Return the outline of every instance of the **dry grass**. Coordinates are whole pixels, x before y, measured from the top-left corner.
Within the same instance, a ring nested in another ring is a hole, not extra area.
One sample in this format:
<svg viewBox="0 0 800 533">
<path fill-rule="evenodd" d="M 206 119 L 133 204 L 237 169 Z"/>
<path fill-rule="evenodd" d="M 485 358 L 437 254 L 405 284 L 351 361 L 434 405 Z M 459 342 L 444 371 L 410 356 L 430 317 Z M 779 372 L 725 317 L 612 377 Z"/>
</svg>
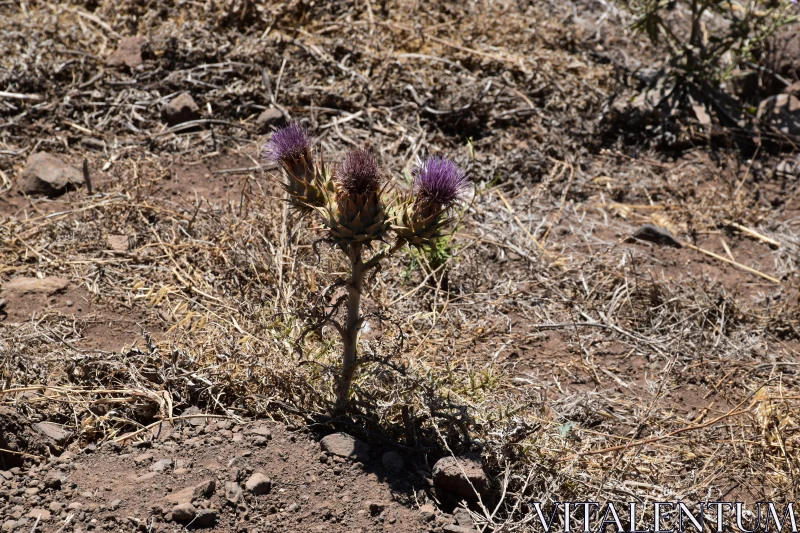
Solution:
<svg viewBox="0 0 800 533">
<path fill-rule="evenodd" d="M 761 153 L 753 165 L 734 149 L 702 146 L 672 157 L 655 151 L 633 156 L 623 145 L 597 149 L 600 122 L 612 97 L 627 98 L 631 91 L 615 81 L 614 69 L 648 61 L 620 28 L 627 15 L 603 1 L 573 6 L 559 3 L 523 8 L 512 2 L 381 3 L 368 0 L 310 7 L 299 1 L 254 10 L 248 1 L 221 13 L 213 4 L 171 5 L 148 11 L 134 3 L 100 3 L 95 12 L 69 3 L 1 3 L 0 87 L 39 99 L 0 99 L 0 170 L 13 214 L 0 227 L 1 277 L 63 275 L 84 288 L 93 311 L 76 318 L 50 307 L 23 323 L 0 322 L 3 402 L 69 425 L 84 439 L 119 438 L 197 403 L 222 416 L 283 416 L 292 423 L 319 421 L 329 403 L 338 347 L 327 331 L 294 344 L 305 324 L 296 316 L 346 268 L 334 251 L 312 246 L 318 236 L 312 223 L 292 219 L 257 157 L 261 136 L 253 122 L 259 111 L 274 103 L 289 117 L 306 121 L 328 158 L 354 146 L 372 146 L 398 178 L 420 153 L 446 151 L 470 166 L 477 193 L 452 242 L 451 258 L 435 269 L 419 254 L 386 266 L 370 285 L 367 308 L 387 319 L 372 318 L 363 350 L 377 360 L 363 368 L 355 388 L 360 413 L 344 425 L 389 445 L 431 452 L 478 450 L 508 489 L 499 511 L 481 520 L 521 530 L 533 519 L 524 502 L 570 499 L 793 500 L 797 498 L 798 402 L 800 216 L 797 183 L 773 178 L 774 156 Z M 34 150 L 61 152 L 77 165 L 85 157 L 93 170 L 96 194 L 77 191 L 58 201 L 16 197 L 13 180 Z M 778 279 L 776 284 L 686 247 L 675 251 L 625 239 L 645 221 L 668 227 L 682 240 Z M 113 315 L 129 316 L 145 330 L 120 352 L 86 349 L 81 341 Z M 159 119 L 160 104 L 188 89 L 204 109 L 202 130 L 168 130 Z M 151 38 L 142 71 L 126 72 L 101 67 L 119 36 L 137 33 Z M 105 238 L 119 234 L 134 239 L 130 252 L 110 253 Z"/>
</svg>

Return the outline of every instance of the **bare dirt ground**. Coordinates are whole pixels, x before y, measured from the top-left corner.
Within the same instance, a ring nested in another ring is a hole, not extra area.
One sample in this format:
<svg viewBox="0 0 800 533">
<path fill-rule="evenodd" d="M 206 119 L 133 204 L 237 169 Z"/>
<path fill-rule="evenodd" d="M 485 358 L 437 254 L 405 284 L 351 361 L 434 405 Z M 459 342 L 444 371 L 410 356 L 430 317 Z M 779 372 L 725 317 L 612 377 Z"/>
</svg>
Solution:
<svg viewBox="0 0 800 533">
<path fill-rule="evenodd" d="M 658 63 L 659 53 L 626 29 L 630 14 L 608 2 L 348 2 L 124 2 L 0 2 L 0 299 L 0 403 L 19 428 L 51 422 L 64 442 L 40 442 L 37 431 L 0 434 L 2 480 L 0 523 L 8 532 L 32 528 L 34 509 L 48 508 L 43 531 L 182 527 L 164 509 L 164 496 L 213 478 L 216 491 L 195 501 L 197 509 L 213 509 L 219 530 L 442 530 L 456 518 L 420 507 L 434 501 L 429 470 L 440 456 L 479 453 L 499 499 L 473 516 L 478 525 L 505 531 L 529 527 L 528 501 L 682 500 L 793 501 L 798 497 L 800 318 L 800 197 L 797 140 L 765 131 L 728 131 L 716 125 L 634 118 L 627 107 L 637 93 L 636 74 Z M 305 324 L 296 315 L 346 267 L 335 251 L 315 246 L 315 223 L 292 218 L 259 152 L 270 130 L 289 119 L 304 122 L 328 159 L 358 145 L 372 148 L 402 188 L 404 172 L 420 154 L 448 154 L 469 168 L 476 187 L 443 263 L 410 251 L 371 281 L 366 307 L 388 319 L 371 318 L 361 351 L 375 357 L 357 379 L 352 417 L 326 420 L 338 347 L 328 331 L 295 344 Z M 25 170 L 33 153 L 55 154 L 82 179 L 85 160 L 90 181 L 54 194 L 26 193 Z M 374 448 L 367 461 L 320 459 L 319 438 L 336 430 L 353 434 Z M 269 495 L 245 494 L 239 507 L 225 499 L 225 482 L 242 482 L 259 470 L 273 481 Z M 630 238 L 647 223 L 667 228 L 683 245 L 680 249 Z M 188 123 L 171 124 L 163 109 L 185 92 L 197 103 Z M 186 429 L 176 417 L 192 406 L 220 418 Z M 247 430 L 267 421 L 274 439 L 260 448 Z M 384 472 L 383 452 L 403 453 L 404 470 Z M 143 450 L 133 445 L 175 425 L 178 431 Z M 162 458 L 174 463 L 138 482 Z M 59 489 L 46 484 L 55 473 Z"/>
</svg>

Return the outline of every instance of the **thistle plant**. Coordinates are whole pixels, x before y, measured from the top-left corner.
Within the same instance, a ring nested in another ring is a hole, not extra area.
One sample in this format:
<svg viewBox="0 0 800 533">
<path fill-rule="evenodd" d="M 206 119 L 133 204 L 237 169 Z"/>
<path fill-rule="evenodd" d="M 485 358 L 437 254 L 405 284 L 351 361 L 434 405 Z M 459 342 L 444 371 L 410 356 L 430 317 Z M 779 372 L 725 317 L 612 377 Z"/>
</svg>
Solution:
<svg viewBox="0 0 800 533">
<path fill-rule="evenodd" d="M 464 171 L 450 159 L 434 157 L 418 161 L 413 171 L 412 190 L 406 194 L 397 194 L 374 154 L 366 150 L 352 150 L 338 163 L 330 164 L 321 159 L 315 159 L 308 133 L 301 125 L 293 123 L 273 133 L 264 150 L 264 157 L 280 166 L 283 178 L 282 183 L 292 209 L 301 216 L 317 215 L 327 234 L 326 239 L 344 253 L 350 265 L 350 278 L 341 283 L 347 287 L 347 295 L 332 306 L 334 310 L 323 314 L 313 327 L 331 326 L 339 333 L 343 348 L 341 363 L 336 380 L 334 413 L 343 413 L 347 411 L 352 383 L 358 366 L 365 361 L 358 354 L 358 337 L 364 321 L 360 308 L 367 274 L 375 269 L 406 245 L 422 248 L 431 247 L 453 223 L 453 208 L 472 186 Z M 343 322 L 336 318 L 339 302 L 345 306 Z"/>
</svg>

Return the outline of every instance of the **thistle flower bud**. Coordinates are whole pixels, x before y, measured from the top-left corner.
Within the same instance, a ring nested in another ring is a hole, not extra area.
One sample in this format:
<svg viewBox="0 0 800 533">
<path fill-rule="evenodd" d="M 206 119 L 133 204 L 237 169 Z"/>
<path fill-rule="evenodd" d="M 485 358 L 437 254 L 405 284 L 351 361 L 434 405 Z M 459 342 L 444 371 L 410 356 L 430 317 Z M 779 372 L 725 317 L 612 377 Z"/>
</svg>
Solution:
<svg viewBox="0 0 800 533">
<path fill-rule="evenodd" d="M 332 185 L 329 178 L 329 173 L 324 165 L 316 166 L 312 158 L 311 146 L 306 129 L 297 123 L 292 123 L 287 126 L 274 132 L 269 142 L 264 145 L 263 157 L 268 160 L 280 164 L 283 169 L 286 180 L 283 185 L 289 196 L 289 201 L 294 209 L 304 214 L 325 206 L 326 202 L 326 191 L 332 190 Z"/>
<path fill-rule="evenodd" d="M 274 132 L 269 142 L 265 144 L 263 154 L 265 158 L 275 163 L 292 163 L 298 161 L 302 156 L 310 161 L 310 142 L 306 129 L 297 123 L 292 123 L 287 126 Z"/>
<path fill-rule="evenodd" d="M 469 188 L 470 184 L 464 171 L 451 160 L 435 156 L 418 163 L 414 171 L 413 189 L 416 195 L 416 200 L 420 206 L 432 211 L 440 211 L 452 207 L 455 202 L 464 195 Z"/>
<path fill-rule="evenodd" d="M 377 158 L 372 152 L 365 150 L 355 150 L 348 153 L 339 166 L 336 179 L 341 191 L 351 197 L 377 192 L 381 183 L 381 171 Z"/>
<path fill-rule="evenodd" d="M 382 239 L 390 225 L 380 191 L 382 175 L 378 160 L 374 154 L 365 150 L 356 150 L 348 153 L 338 167 L 335 175 L 336 189 L 336 199 L 327 224 L 332 238 L 344 250 L 348 250 L 351 244 L 368 244 L 373 241 Z"/>
<path fill-rule="evenodd" d="M 465 172 L 451 160 L 438 157 L 433 157 L 418 162 L 414 171 L 414 178 L 412 184 L 415 195 L 413 199 L 408 197 L 396 207 L 394 214 L 395 224 L 393 228 L 399 239 L 417 247 L 432 246 L 452 222 L 447 212 L 466 192 L 470 185 Z"/>
</svg>

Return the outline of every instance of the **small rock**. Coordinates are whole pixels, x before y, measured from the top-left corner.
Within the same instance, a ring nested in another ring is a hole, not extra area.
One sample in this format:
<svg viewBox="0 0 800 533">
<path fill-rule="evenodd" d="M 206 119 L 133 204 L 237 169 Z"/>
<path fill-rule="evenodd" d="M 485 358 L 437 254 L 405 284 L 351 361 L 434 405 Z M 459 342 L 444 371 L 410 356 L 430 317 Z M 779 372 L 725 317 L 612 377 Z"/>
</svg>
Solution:
<svg viewBox="0 0 800 533">
<path fill-rule="evenodd" d="M 185 421 L 189 424 L 194 427 L 204 427 L 207 423 L 207 418 L 195 415 L 202 415 L 203 411 L 199 407 L 195 406 L 190 406 L 181 413 L 181 416 L 192 416 Z"/>
<path fill-rule="evenodd" d="M 216 524 L 217 518 L 217 511 L 213 509 L 200 509 L 197 513 L 192 525 L 198 527 L 210 527 Z"/>
<path fill-rule="evenodd" d="M 130 248 L 130 240 L 128 236 L 124 235 L 109 235 L 106 240 L 109 248 L 115 252 L 122 253 L 128 251 Z"/>
<path fill-rule="evenodd" d="M 4 533 L 9 533 L 14 530 L 17 526 L 17 522 L 14 520 L 6 520 L 2 525 L 0 528 Z"/>
<path fill-rule="evenodd" d="M 268 439 L 272 439 L 272 435 L 271 430 L 267 427 L 262 425 L 248 430 L 248 433 L 252 435 L 262 436 Z"/>
<path fill-rule="evenodd" d="M 385 503 L 377 501 L 366 501 L 365 504 L 365 508 L 369 511 L 372 516 L 376 516 L 385 510 L 386 506 Z"/>
<path fill-rule="evenodd" d="M 464 527 L 459 525 L 447 524 L 442 527 L 443 533 L 476 533 L 477 530 L 473 527 Z"/>
<path fill-rule="evenodd" d="M 186 122 L 199 119 L 200 117 L 199 108 L 192 97 L 189 93 L 181 93 L 171 100 L 162 110 L 162 118 L 166 121 L 169 126 L 174 126 Z"/>
<path fill-rule="evenodd" d="M 108 509 L 113 511 L 118 510 L 118 509 L 122 503 L 122 499 L 116 499 L 111 501 L 108 507 Z"/>
<path fill-rule="evenodd" d="M 228 481 L 225 485 L 225 497 L 227 501 L 236 506 L 242 499 L 243 492 L 240 486 L 236 482 Z"/>
<path fill-rule="evenodd" d="M 186 523 L 191 521 L 195 518 L 197 511 L 195 507 L 190 503 L 182 503 L 173 507 L 172 512 L 172 520 L 176 522 L 182 523 Z"/>
<path fill-rule="evenodd" d="M 3 292 L 8 295 L 23 296 L 38 294 L 50 296 L 65 291 L 70 282 L 66 279 L 52 276 L 43 278 L 23 277 L 18 277 L 11 280 L 2 286 Z M 35 429 L 46 436 L 54 440 L 65 440 L 70 436 L 64 430 L 54 424 L 46 422 L 42 422 L 34 425 Z"/>
<path fill-rule="evenodd" d="M 173 467 L 174 464 L 172 459 L 161 459 L 153 464 L 150 468 L 153 472 L 162 473 Z"/>
<path fill-rule="evenodd" d="M 462 507 L 458 507 L 453 511 L 453 515 L 458 525 L 464 527 L 470 528 L 474 528 L 474 523 L 470 514 L 469 511 Z"/>
<path fill-rule="evenodd" d="M 46 476 L 44 480 L 44 484 L 47 489 L 56 490 L 61 489 L 62 481 L 59 476 L 55 473 L 51 473 Z"/>
<path fill-rule="evenodd" d="M 269 441 L 270 440 L 265 437 L 261 436 L 256 436 L 256 437 L 252 439 L 252 445 L 260 447 L 264 447 L 268 445 Z"/>
<path fill-rule="evenodd" d="M 19 184 L 20 190 L 26 194 L 41 194 L 49 196 L 57 196 L 84 183 L 83 175 L 80 170 L 65 163 L 57 157 L 46 152 L 38 152 L 29 156 L 25 167 L 20 177 Z"/>
<path fill-rule="evenodd" d="M 419 510 L 420 516 L 421 521 L 426 522 L 430 522 L 435 520 L 436 516 L 436 508 L 432 505 L 426 504 L 421 506 Z"/>
<path fill-rule="evenodd" d="M 460 501 L 465 501 L 471 505 L 477 504 L 478 498 L 475 491 L 479 493 L 484 500 L 489 494 L 490 483 L 479 462 L 471 457 L 463 457 L 457 458 L 450 456 L 437 460 L 432 472 L 433 482 L 437 497 L 443 504 L 456 506 Z"/>
<path fill-rule="evenodd" d="M 322 438 L 321 445 L 322 450 L 339 457 L 352 458 L 361 462 L 367 462 L 369 454 L 369 448 L 367 444 L 349 435 L 342 433 L 335 433 Z"/>
<path fill-rule="evenodd" d="M 395 451 L 390 451 L 383 454 L 382 459 L 382 464 L 388 471 L 396 474 L 402 471 L 404 467 L 404 462 L 401 455 Z"/>
<path fill-rule="evenodd" d="M 632 234 L 633 238 L 653 243 L 662 246 L 670 246 L 681 249 L 682 245 L 667 229 L 650 224 L 645 224 L 641 226 Z"/>
<path fill-rule="evenodd" d="M 26 516 L 34 520 L 38 518 L 43 522 L 49 521 L 51 518 L 51 514 L 48 510 L 40 508 L 33 508 Z"/>
<path fill-rule="evenodd" d="M 107 59 L 106 65 L 110 67 L 126 66 L 133 69 L 143 64 L 142 53 L 142 47 L 148 42 L 147 38 L 140 36 L 126 37 L 121 39 L 117 48 Z"/>
<path fill-rule="evenodd" d="M 176 504 L 191 503 L 193 500 L 201 498 L 210 498 L 213 494 L 216 487 L 216 484 L 214 480 L 207 480 L 195 486 L 185 488 L 178 492 L 167 495 L 164 499 L 167 503 Z"/>
<path fill-rule="evenodd" d="M 63 446 L 72 434 L 70 432 L 65 430 L 60 426 L 56 424 L 48 422 L 41 422 L 33 425 L 33 428 L 52 441 L 59 446 Z M 46 280 L 52 280 L 46 283 L 52 288 L 62 286 L 62 281 L 67 281 L 60 278 L 45 278 L 41 280 L 36 280 L 43 282 Z M 8 290 L 8 285 L 14 281 L 10 282 L 3 288 Z"/>
<path fill-rule="evenodd" d="M 252 474 L 245 484 L 247 490 L 255 495 L 261 495 L 269 493 L 271 489 L 271 481 L 267 476 L 262 473 L 257 472 L 257 473 Z"/>
<path fill-rule="evenodd" d="M 271 126 L 277 126 L 283 123 L 284 119 L 283 113 L 279 110 L 274 108 L 268 108 L 260 113 L 256 120 L 259 130 L 264 131 Z"/>
</svg>

